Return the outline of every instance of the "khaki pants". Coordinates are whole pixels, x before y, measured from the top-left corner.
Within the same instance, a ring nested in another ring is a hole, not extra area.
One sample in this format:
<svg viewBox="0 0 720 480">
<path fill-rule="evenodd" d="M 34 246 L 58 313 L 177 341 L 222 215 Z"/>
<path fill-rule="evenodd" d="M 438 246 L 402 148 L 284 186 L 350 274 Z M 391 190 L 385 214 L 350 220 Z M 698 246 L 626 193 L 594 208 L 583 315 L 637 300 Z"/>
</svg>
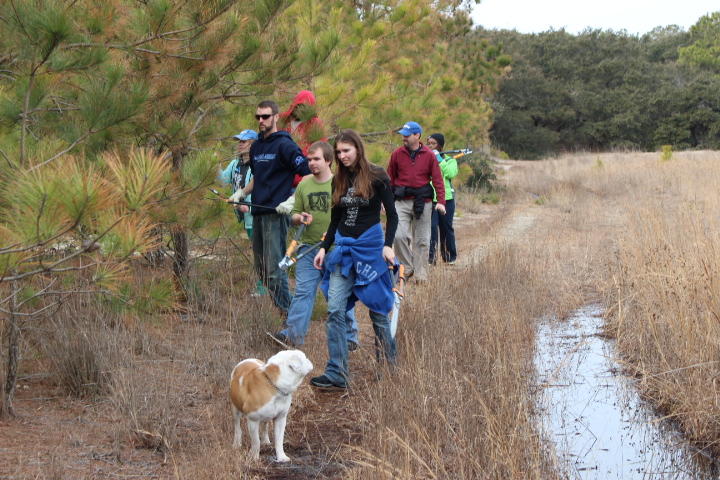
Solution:
<svg viewBox="0 0 720 480">
<path fill-rule="evenodd" d="M 432 202 L 426 202 L 421 217 L 416 219 L 413 212 L 413 199 L 408 200 L 396 200 L 395 205 L 399 220 L 393 248 L 400 262 L 405 265 L 405 271 L 406 275 L 413 273 L 416 279 L 422 281 L 427 280 L 427 269 L 431 228 Z"/>
</svg>

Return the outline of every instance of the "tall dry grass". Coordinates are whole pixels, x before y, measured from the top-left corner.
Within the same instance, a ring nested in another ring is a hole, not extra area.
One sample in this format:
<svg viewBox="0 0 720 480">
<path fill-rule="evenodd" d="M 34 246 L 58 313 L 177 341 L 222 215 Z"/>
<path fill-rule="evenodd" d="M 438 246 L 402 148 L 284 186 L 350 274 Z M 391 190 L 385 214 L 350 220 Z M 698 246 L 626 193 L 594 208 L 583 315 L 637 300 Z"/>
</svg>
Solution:
<svg viewBox="0 0 720 480">
<path fill-rule="evenodd" d="M 717 380 L 720 376 L 720 206 L 717 190 L 720 178 L 720 152 L 687 152 L 674 154 L 670 161 L 663 161 L 659 153 L 573 155 L 538 164 L 516 180 L 522 191 L 531 192 L 547 210 L 555 210 L 565 225 L 577 232 L 590 231 L 587 238 L 598 246 L 600 252 L 587 251 L 590 256 L 601 256 L 587 283 L 591 289 L 601 293 L 607 306 L 607 333 L 617 340 L 617 347 L 628 370 L 637 375 L 642 393 L 661 413 L 676 421 L 687 437 L 715 454 L 720 454 L 720 393 Z"/>
<path fill-rule="evenodd" d="M 643 392 L 659 410 L 677 422 L 688 437 L 715 454 L 720 454 L 720 315 L 720 204 L 717 187 L 720 179 L 720 153 L 707 152 L 678 157 L 666 163 L 648 165 L 642 182 L 636 182 L 632 205 L 623 212 L 625 228 L 618 236 L 616 257 L 611 266 L 606 286 L 606 294 L 610 307 L 609 326 L 620 350 L 626 357 L 627 367 L 638 375 Z"/>
<path fill-rule="evenodd" d="M 569 166 L 565 160 L 525 166 L 510 174 L 508 195 L 516 204 L 490 232 L 476 232 L 485 245 L 479 262 L 466 269 L 434 268 L 429 284 L 414 292 L 402 313 L 403 328 L 400 334 L 401 367 L 388 381 L 368 384 L 354 404 L 356 409 L 366 409 L 369 415 L 362 421 L 363 443 L 351 448 L 360 467 L 348 472 L 348 478 L 553 478 L 565 475 L 557 471 L 551 439 L 543 438 L 538 428 L 533 359 L 536 319 L 550 316 L 562 318 L 578 307 L 599 298 L 597 289 L 611 244 L 603 231 L 609 221 L 601 205 L 621 189 L 607 172 L 593 167 L 595 159 L 575 161 Z M 541 205 L 535 201 L 542 196 L 545 200 Z M 588 185 L 588 175 L 595 179 Z"/>
<path fill-rule="evenodd" d="M 364 385 L 354 402 L 355 410 L 368 412 L 365 417 L 357 419 L 363 430 L 364 442 L 352 451 L 360 467 L 348 473 L 348 478 L 457 478 L 549 478 L 553 476 L 536 424 L 531 393 L 534 329 L 533 318 L 543 313 L 545 287 L 534 282 L 537 277 L 536 264 L 522 250 L 503 248 L 493 252 L 482 264 L 467 270 L 435 269 L 430 286 L 414 293 L 402 313 L 403 323 L 399 335 L 399 348 L 403 355 L 400 367 L 381 382 Z"/>
</svg>

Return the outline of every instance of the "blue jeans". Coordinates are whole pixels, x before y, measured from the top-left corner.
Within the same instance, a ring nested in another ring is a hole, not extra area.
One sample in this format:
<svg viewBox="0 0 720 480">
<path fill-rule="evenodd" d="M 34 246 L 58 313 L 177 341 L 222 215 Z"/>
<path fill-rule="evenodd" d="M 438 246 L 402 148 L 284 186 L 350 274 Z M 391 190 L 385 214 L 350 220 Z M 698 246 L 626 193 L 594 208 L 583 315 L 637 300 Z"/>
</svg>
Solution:
<svg viewBox="0 0 720 480">
<path fill-rule="evenodd" d="M 289 219 L 286 215 L 274 214 L 265 214 L 254 217 L 252 244 L 254 255 L 254 265 L 256 273 L 268 289 L 275 304 L 283 313 L 287 314 L 292 298 L 289 292 L 287 272 L 277 266 L 284 256 L 289 223 Z"/>
<path fill-rule="evenodd" d="M 294 345 L 304 345 L 304 338 L 308 330 L 316 297 L 317 290 L 324 273 L 314 267 L 313 262 L 315 251 L 311 251 L 298 260 L 295 266 L 296 287 L 292 302 L 289 309 L 286 323 L 287 327 L 279 332 L 289 338 Z M 358 344 L 358 328 L 354 308 L 346 312 L 345 319 L 347 341 Z M 310 251 L 310 245 L 301 245 L 297 251 L 298 255 Z"/>
<path fill-rule="evenodd" d="M 348 299 L 351 294 L 355 280 L 355 272 L 352 268 L 348 277 L 343 276 L 339 265 L 330 276 L 328 295 L 328 305 L 329 315 L 326 325 L 329 358 L 324 373 L 333 383 L 340 385 L 347 384 L 349 378 L 348 357 L 348 350 L 346 336 L 346 324 L 345 315 Z M 390 333 L 389 317 L 376 312 L 370 311 L 370 317 L 372 321 L 376 339 L 377 354 L 379 359 L 383 358 L 393 366 L 396 362 L 396 344 Z"/>
<path fill-rule="evenodd" d="M 442 257 L 445 262 L 451 262 L 456 260 L 457 254 L 453 224 L 453 220 L 455 208 L 455 200 L 446 200 L 446 215 L 440 215 L 437 210 L 433 210 L 431 225 L 431 238 L 429 252 L 429 263 L 434 264 L 436 260 L 436 253 L 439 239 L 439 249 Z"/>
</svg>

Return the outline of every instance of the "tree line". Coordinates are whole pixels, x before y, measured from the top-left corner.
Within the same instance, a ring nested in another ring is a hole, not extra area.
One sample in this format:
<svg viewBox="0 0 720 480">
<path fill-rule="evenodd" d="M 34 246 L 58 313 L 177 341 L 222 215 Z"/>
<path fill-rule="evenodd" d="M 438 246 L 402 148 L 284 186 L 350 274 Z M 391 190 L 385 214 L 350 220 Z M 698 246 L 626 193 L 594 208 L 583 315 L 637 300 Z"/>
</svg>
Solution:
<svg viewBox="0 0 720 480">
<path fill-rule="evenodd" d="M 478 30 L 476 34 L 494 43 L 512 58 L 512 65 L 491 102 L 495 114 L 491 134 L 494 144 L 514 158 L 536 159 L 566 151 L 628 149 L 651 151 L 668 144 L 675 149 L 720 149 L 720 52 L 720 11 L 703 17 L 688 32 L 676 26 L 659 27 L 641 36 L 612 31 L 588 30 L 574 36 L 562 30 L 525 35 L 514 31 L 496 31 Z"/>
</svg>

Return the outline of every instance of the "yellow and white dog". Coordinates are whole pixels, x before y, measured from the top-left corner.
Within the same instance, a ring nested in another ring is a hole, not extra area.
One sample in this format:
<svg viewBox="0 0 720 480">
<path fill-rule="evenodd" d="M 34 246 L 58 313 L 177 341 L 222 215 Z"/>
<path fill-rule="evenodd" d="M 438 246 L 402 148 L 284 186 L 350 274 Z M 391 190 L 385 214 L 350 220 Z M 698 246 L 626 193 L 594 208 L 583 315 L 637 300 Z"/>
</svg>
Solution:
<svg viewBox="0 0 720 480">
<path fill-rule="evenodd" d="M 234 418 L 234 448 L 240 448 L 242 441 L 242 433 L 241 420 L 244 415 L 247 419 L 248 430 L 251 444 L 250 455 L 253 460 L 259 459 L 260 443 L 259 432 L 261 425 L 263 429 L 263 443 L 270 444 L 268 432 L 268 423 L 273 419 L 275 449 L 278 463 L 291 460 L 285 455 L 283 446 L 285 425 L 292 399 L 292 395 L 308 373 L 312 372 L 313 366 L 301 350 L 284 350 L 271 357 L 266 363 L 256 359 L 246 359 L 237 364 L 232 371 L 230 382 L 230 397 Z"/>
</svg>

